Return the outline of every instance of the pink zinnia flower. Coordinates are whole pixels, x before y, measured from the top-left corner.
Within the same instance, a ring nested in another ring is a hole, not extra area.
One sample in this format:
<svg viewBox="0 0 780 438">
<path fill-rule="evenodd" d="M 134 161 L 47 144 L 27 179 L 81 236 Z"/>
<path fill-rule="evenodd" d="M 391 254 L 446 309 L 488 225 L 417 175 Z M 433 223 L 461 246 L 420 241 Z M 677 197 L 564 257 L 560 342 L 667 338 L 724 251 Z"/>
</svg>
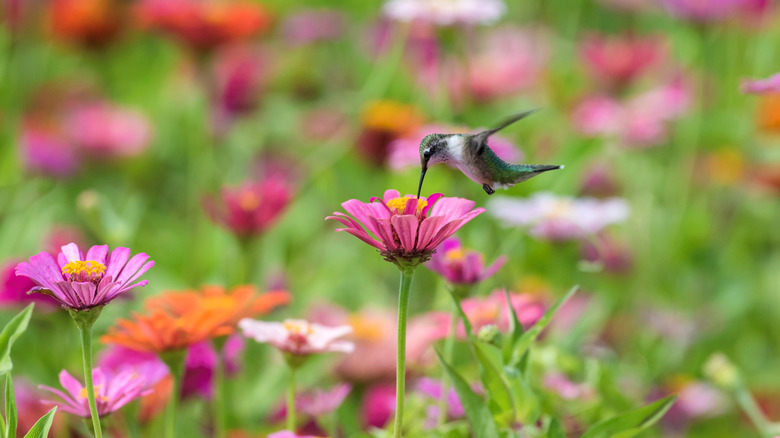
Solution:
<svg viewBox="0 0 780 438">
<path fill-rule="evenodd" d="M 20 154 L 27 170 L 34 172 L 62 177 L 70 176 L 78 170 L 80 163 L 77 147 L 59 134 L 57 128 L 32 120 L 24 121 L 19 142 Z"/>
<path fill-rule="evenodd" d="M 296 409 L 312 417 L 319 417 L 335 411 L 341 404 L 353 388 L 350 384 L 340 384 L 326 391 L 320 390 L 316 390 L 312 392 L 300 394 L 296 398 Z"/>
<path fill-rule="evenodd" d="M 112 377 L 107 376 L 100 368 L 94 368 L 92 372 L 98 413 L 101 417 L 110 414 L 136 398 L 151 393 L 151 390 L 145 390 L 146 382 L 144 377 L 131 371 L 123 371 Z M 38 386 L 42 389 L 45 389 L 60 397 L 62 401 L 43 400 L 45 404 L 57 405 L 63 411 L 85 418 L 90 418 L 90 412 L 87 397 L 87 390 L 80 382 L 70 375 L 67 371 L 63 370 L 59 375 L 59 381 L 68 394 L 54 388 L 43 385 Z"/>
<path fill-rule="evenodd" d="M 498 20 L 506 12 L 506 7 L 502 0 L 388 0 L 384 6 L 384 13 L 390 18 L 402 22 L 419 21 L 444 26 L 459 24 L 490 24 Z"/>
<path fill-rule="evenodd" d="M 323 437 L 319 437 L 312 435 L 299 435 L 293 432 L 286 430 L 281 431 L 270 434 L 267 438 L 325 438 Z"/>
<path fill-rule="evenodd" d="M 243 331 L 244 335 L 262 343 L 269 343 L 281 351 L 297 355 L 304 355 L 327 352 L 339 352 L 350 353 L 355 349 L 352 342 L 337 340 L 352 332 L 352 328 L 348 326 L 328 327 L 302 320 L 288 319 L 280 323 L 259 321 L 246 318 L 239 321 L 239 328 Z"/>
<path fill-rule="evenodd" d="M 489 267 L 484 267 L 484 256 L 479 252 L 463 248 L 459 239 L 453 237 L 446 240 L 440 245 L 426 266 L 435 272 L 441 275 L 449 282 L 455 285 L 470 285 L 475 284 L 495 274 L 504 264 L 507 260 L 507 256 L 501 256 Z"/>
<path fill-rule="evenodd" d="M 383 428 L 395 411 L 396 390 L 394 385 L 390 384 L 378 384 L 370 387 L 365 391 L 361 409 L 361 415 L 366 428 Z"/>
<path fill-rule="evenodd" d="M 389 167 L 394 170 L 402 170 L 413 167 L 419 168 L 420 163 L 419 146 L 423 138 L 429 134 L 440 133 L 454 133 L 466 131 L 466 130 L 451 126 L 429 124 L 420 128 L 412 135 L 402 137 L 392 141 L 389 145 L 389 151 L 387 159 Z M 523 153 L 518 150 L 513 142 L 497 134 L 489 137 L 489 146 L 502 160 L 509 162 L 515 162 L 522 161 L 523 157 Z M 470 130 L 468 131 L 475 134 L 484 129 Z"/>
<path fill-rule="evenodd" d="M 292 197 L 292 188 L 285 182 L 277 178 L 266 178 L 261 181 L 248 181 L 236 188 L 223 187 L 220 200 L 210 197 L 204 198 L 204 207 L 212 220 L 222 225 L 240 237 L 249 237 L 264 232 L 273 224 L 287 207 Z"/>
<path fill-rule="evenodd" d="M 780 73 L 777 73 L 768 78 L 760 80 L 743 80 L 741 87 L 741 91 L 744 93 L 757 94 L 776 93 L 780 93 Z"/>
<path fill-rule="evenodd" d="M 440 416 L 439 404 L 446 396 L 447 414 L 447 419 L 452 420 L 462 418 L 466 415 L 461 402 L 454 388 L 450 388 L 446 395 L 443 394 L 444 386 L 442 382 L 429 378 L 424 377 L 418 380 L 415 386 L 417 391 L 429 398 L 427 412 L 425 426 L 429 429 L 435 428 Z"/>
<path fill-rule="evenodd" d="M 31 289 L 29 293 L 36 292 L 46 293 L 58 301 L 63 307 L 75 310 L 84 310 L 104 305 L 125 292 L 135 287 L 147 285 L 148 280 L 133 282 L 154 265 L 147 254 L 139 253 L 128 260 L 131 250 L 121 247 L 116 248 L 108 255 L 108 245 L 97 245 L 90 248 L 85 256 L 74 242 L 62 247 L 56 259 L 47 252 L 42 252 L 17 265 L 15 274 L 30 277 L 38 286 Z"/>
<path fill-rule="evenodd" d="M 31 302 L 39 303 L 50 309 L 58 304 L 53 298 L 43 295 L 28 295 L 28 292 L 37 285 L 29 278 L 17 275 L 15 271 L 16 262 L 10 262 L 0 269 L 0 307 L 19 305 L 25 305 Z"/>
<path fill-rule="evenodd" d="M 63 121 L 66 137 L 70 139 L 83 151 L 85 156 L 110 158 L 135 156 L 140 154 L 148 147 L 151 136 L 151 127 L 146 117 L 140 112 L 119 107 L 103 101 L 93 101 L 76 105 L 63 115 Z"/>
<path fill-rule="evenodd" d="M 592 236 L 609 225 L 627 220 L 630 210 L 628 203 L 620 198 L 611 198 L 604 200 L 592 198 L 579 198 L 563 197 L 548 193 L 538 193 L 526 199 L 518 199 L 506 197 L 498 197 L 488 201 L 491 214 L 509 225 L 515 225 L 531 227 L 530 234 L 536 237 L 553 241 L 578 240 Z"/>
<path fill-rule="evenodd" d="M 510 329 L 511 312 L 507 303 L 505 290 L 497 290 L 487 297 L 475 297 L 464 299 L 461 303 L 462 308 L 472 326 L 474 334 L 478 333 L 481 328 L 490 325 L 494 325 L 502 332 L 506 332 Z M 537 322 L 544 314 L 547 307 L 538 297 L 527 293 L 510 293 L 510 303 L 523 327 L 527 329 Z M 437 338 L 442 340 L 448 336 L 452 315 L 447 313 L 436 313 L 435 315 L 439 323 Z M 461 321 L 457 331 L 458 338 L 466 338 L 465 326 Z"/>
<path fill-rule="evenodd" d="M 645 72 L 664 57 L 664 48 L 661 40 L 656 36 L 644 37 L 629 36 L 609 37 L 596 34 L 590 34 L 580 43 L 579 54 L 586 67 L 592 76 L 612 86 L 624 86 Z"/>
<path fill-rule="evenodd" d="M 325 219 L 335 219 L 347 227 L 336 231 L 345 231 L 376 248 L 385 259 L 400 266 L 420 264 L 430 259 L 436 247 L 466 223 L 486 210 L 482 208 L 474 208 L 474 201 L 461 198 L 446 198 L 436 193 L 425 199 L 412 196 L 401 197 L 399 192 L 391 189 L 384 192 L 384 199 L 374 197 L 367 203 L 354 199 L 342 203 L 343 208 L 354 217 L 337 212 Z"/>
</svg>

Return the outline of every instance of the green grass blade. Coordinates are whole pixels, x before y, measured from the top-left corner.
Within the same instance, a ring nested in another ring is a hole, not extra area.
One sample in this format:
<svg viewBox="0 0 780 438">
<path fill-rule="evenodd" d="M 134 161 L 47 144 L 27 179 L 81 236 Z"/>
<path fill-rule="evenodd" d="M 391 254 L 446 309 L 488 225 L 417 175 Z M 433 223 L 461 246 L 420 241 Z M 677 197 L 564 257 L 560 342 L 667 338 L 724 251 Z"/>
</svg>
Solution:
<svg viewBox="0 0 780 438">
<path fill-rule="evenodd" d="M 676 400 L 676 396 L 669 396 L 645 406 L 629 411 L 612 418 L 603 421 L 596 424 L 587 430 L 580 438 L 629 438 L 638 434 L 658 421 L 663 416 Z"/>
<path fill-rule="evenodd" d="M 13 318 L 4 328 L 0 334 L 0 375 L 7 373 L 12 369 L 12 363 L 10 355 L 11 348 L 16 339 L 26 330 L 35 304 L 30 304 Z"/>
</svg>

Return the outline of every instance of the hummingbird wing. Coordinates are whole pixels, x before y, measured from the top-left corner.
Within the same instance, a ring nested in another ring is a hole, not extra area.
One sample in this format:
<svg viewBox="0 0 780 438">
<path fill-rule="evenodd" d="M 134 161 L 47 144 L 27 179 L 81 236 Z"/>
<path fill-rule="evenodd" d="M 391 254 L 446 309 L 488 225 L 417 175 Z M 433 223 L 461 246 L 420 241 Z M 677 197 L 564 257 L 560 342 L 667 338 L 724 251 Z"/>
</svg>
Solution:
<svg viewBox="0 0 780 438">
<path fill-rule="evenodd" d="M 473 137 L 469 143 L 469 146 L 477 148 L 475 150 L 477 156 L 481 154 L 487 145 L 487 139 L 492 135 L 502 129 L 538 111 L 538 108 L 510 116 L 496 127 L 492 129 L 480 132 Z"/>
</svg>

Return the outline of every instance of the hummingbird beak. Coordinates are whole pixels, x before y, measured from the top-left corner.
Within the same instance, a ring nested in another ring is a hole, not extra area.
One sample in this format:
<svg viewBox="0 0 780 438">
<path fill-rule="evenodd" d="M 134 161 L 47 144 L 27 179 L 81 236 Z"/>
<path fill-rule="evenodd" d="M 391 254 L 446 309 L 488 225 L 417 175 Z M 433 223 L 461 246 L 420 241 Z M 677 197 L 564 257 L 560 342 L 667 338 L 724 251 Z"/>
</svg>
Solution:
<svg viewBox="0 0 780 438">
<path fill-rule="evenodd" d="M 427 170 L 427 166 L 424 165 L 421 172 L 418 188 L 417 198 L 419 199 L 420 198 L 421 190 L 425 174 L 426 174 Z"/>
</svg>

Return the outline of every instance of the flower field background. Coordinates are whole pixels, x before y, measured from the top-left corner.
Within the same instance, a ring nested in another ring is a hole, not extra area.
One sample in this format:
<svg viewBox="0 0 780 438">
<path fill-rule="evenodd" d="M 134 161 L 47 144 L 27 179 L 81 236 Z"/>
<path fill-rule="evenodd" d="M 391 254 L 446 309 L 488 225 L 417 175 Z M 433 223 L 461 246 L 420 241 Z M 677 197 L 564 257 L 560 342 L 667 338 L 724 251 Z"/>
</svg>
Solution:
<svg viewBox="0 0 780 438">
<path fill-rule="evenodd" d="M 769 0 L 600 0 L 550 1 L 489 0 L 287 1 L 279 0 L 6 0 L 0 8 L 0 319 L 0 373 L 7 377 L 1 435 L 69 437 L 511 437 L 769 437 L 780 436 L 780 367 L 777 298 L 780 287 L 780 6 Z M 566 165 L 491 195 L 454 166 L 431 165 L 417 200 L 423 138 L 429 134 L 476 134 L 533 108 L 538 111 L 490 136 L 487 145 L 507 162 Z M 397 339 L 406 340 L 405 355 L 397 356 Z"/>
</svg>

